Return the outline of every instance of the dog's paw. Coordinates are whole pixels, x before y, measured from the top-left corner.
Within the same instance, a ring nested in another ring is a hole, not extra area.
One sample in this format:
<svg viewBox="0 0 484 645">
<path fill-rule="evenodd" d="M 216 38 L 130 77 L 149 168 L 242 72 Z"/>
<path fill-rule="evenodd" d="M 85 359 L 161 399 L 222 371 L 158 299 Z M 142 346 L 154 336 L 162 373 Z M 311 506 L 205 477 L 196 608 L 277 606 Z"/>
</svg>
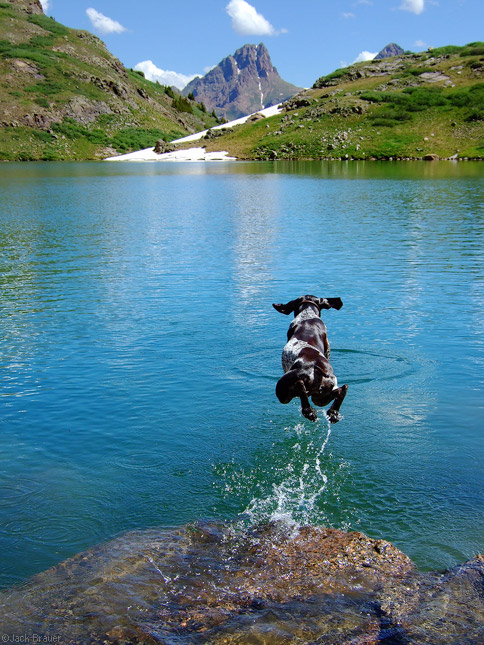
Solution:
<svg viewBox="0 0 484 645">
<path fill-rule="evenodd" d="M 305 417 L 309 420 L 314 422 L 318 419 L 316 411 L 313 408 L 309 407 L 302 409 L 302 413 L 304 417 Z"/>
<path fill-rule="evenodd" d="M 343 418 L 340 414 L 339 412 L 330 409 L 326 414 L 326 416 L 329 422 L 333 424 L 338 422 Z"/>
</svg>

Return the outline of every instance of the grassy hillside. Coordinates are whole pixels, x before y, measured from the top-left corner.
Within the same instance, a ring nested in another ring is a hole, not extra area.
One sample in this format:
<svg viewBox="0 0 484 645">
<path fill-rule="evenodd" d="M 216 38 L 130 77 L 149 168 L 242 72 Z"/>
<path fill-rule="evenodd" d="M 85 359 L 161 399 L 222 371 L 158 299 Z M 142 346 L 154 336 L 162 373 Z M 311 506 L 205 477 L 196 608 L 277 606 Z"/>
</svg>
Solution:
<svg viewBox="0 0 484 645">
<path fill-rule="evenodd" d="M 234 131 L 207 142 L 207 150 L 223 149 L 240 158 L 263 159 L 416 159 L 431 155 L 442 157 L 484 159 L 484 43 L 472 43 L 464 47 L 449 46 L 418 54 L 410 54 L 352 65 L 317 80 L 312 88 L 301 93 L 286 102 L 281 115 L 237 127 Z"/>
<path fill-rule="evenodd" d="M 153 146 L 157 140 L 167 141 L 217 124 L 216 118 L 196 102 L 185 98 L 168 88 L 146 80 L 141 73 L 126 69 L 106 48 L 102 41 L 88 32 L 70 29 L 43 14 L 38 0 L 12 0 L 0 3 L 0 160 L 69 159 L 93 159 Z"/>
</svg>

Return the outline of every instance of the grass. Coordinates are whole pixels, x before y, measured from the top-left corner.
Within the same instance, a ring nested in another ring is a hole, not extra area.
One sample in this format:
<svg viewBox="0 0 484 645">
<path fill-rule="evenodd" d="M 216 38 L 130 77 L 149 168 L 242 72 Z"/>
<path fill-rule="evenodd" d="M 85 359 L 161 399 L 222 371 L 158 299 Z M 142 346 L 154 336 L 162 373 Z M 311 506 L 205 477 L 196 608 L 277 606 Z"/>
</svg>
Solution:
<svg viewBox="0 0 484 645">
<path fill-rule="evenodd" d="M 70 34 L 70 29 L 62 24 L 57 22 L 55 19 L 42 14 L 37 14 L 28 16 L 28 21 L 57 36 L 61 35 L 62 36 Z"/>
</svg>

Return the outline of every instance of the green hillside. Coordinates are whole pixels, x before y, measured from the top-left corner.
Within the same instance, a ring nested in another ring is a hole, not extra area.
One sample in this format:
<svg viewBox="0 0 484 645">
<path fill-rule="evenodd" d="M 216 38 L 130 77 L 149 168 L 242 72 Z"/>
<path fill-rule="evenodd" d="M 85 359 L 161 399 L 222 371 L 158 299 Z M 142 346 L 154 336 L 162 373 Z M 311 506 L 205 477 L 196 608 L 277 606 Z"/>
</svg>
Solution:
<svg viewBox="0 0 484 645">
<path fill-rule="evenodd" d="M 258 159 L 417 159 L 436 154 L 439 158 L 484 158 L 484 43 L 476 42 L 463 47 L 451 46 L 438 48 L 419 54 L 410 54 L 355 64 L 318 79 L 312 88 L 302 92 L 285 103 L 283 112 L 277 116 L 239 126 L 229 133 L 207 142 L 207 150 L 225 150 L 239 158 Z"/>
<path fill-rule="evenodd" d="M 170 141 L 178 137 L 210 127 L 218 122 L 215 116 L 206 112 L 203 106 L 178 94 L 171 89 L 145 79 L 141 73 L 126 69 L 106 48 L 102 41 L 88 32 L 68 28 L 43 14 L 39 0 L 10 0 L 0 2 L 0 160 L 75 159 L 95 159 L 152 146 L 159 140 Z"/>
</svg>

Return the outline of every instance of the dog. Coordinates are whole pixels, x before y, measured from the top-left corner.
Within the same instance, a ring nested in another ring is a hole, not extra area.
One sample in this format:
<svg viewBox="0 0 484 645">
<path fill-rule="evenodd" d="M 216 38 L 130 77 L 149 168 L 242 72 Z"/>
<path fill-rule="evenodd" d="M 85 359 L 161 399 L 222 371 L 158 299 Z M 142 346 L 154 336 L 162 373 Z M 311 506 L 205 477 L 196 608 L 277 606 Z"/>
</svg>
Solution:
<svg viewBox="0 0 484 645">
<path fill-rule="evenodd" d="M 348 390 L 348 385 L 338 386 L 336 377 L 329 361 L 330 351 L 326 326 L 320 317 L 322 309 L 340 309 L 343 305 L 341 298 L 320 298 L 310 295 L 306 295 L 284 304 L 272 304 L 277 311 L 286 315 L 294 313 L 294 318 L 289 327 L 287 335 L 288 341 L 282 352 L 282 365 L 285 373 L 279 380 L 276 386 L 276 396 L 282 404 L 287 404 L 295 397 L 300 397 L 303 416 L 312 421 L 317 421 L 317 412 L 310 406 L 309 397 L 316 406 L 325 406 L 333 402 L 326 415 L 330 423 L 337 423 L 341 418 L 339 410 Z"/>
</svg>

